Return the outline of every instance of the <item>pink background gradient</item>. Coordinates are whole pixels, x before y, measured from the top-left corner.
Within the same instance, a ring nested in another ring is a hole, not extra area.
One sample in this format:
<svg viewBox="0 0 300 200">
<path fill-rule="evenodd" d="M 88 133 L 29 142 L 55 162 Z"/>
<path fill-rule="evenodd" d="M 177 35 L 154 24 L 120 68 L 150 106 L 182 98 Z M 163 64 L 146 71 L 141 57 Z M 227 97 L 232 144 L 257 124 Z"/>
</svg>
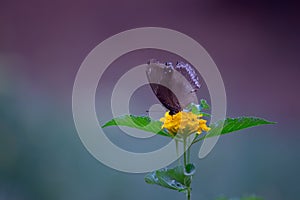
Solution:
<svg viewBox="0 0 300 200">
<path fill-rule="evenodd" d="M 236 0 L 188 1 L 113 1 L 66 1 L 14 1 L 1 0 L 0 5 L 0 162 L 0 199 L 143 199 L 182 199 L 183 195 L 145 184 L 142 175 L 133 175 L 115 171 L 104 166 L 97 161 L 85 150 L 78 137 L 73 123 L 71 107 L 71 98 L 74 79 L 82 61 L 93 48 L 108 37 L 131 28 L 152 26 L 170 28 L 184 33 L 198 41 L 209 53 L 219 68 L 225 84 L 228 103 L 228 116 L 252 115 L 260 116 L 279 123 L 275 125 L 249 129 L 221 138 L 212 153 L 203 160 L 198 160 L 196 148 L 193 156 L 198 169 L 193 185 L 193 199 L 212 199 L 222 194 L 233 197 L 253 193 L 272 200 L 281 200 L 295 199 L 299 192 L 299 156 L 300 86 L 299 82 L 300 72 L 300 46 L 299 5 L 290 1 L 240 1 Z M 110 92 L 114 84 L 121 75 L 133 66 L 144 63 L 153 56 L 175 62 L 176 56 L 152 50 L 129 53 L 113 63 L 107 71 L 106 77 L 100 81 L 97 104 L 99 118 L 101 122 L 109 121 L 111 113 L 105 109 L 109 104 Z M 141 113 L 152 103 L 157 103 L 150 89 L 146 87 L 133 98 L 132 111 Z M 142 142 L 123 136 L 117 137 L 111 136 L 113 141 L 122 143 L 126 149 L 126 141 L 135 144 L 138 150 L 145 150 Z M 201 96 L 208 96 L 204 83 Z M 108 129 L 113 133 L 119 134 L 117 129 Z"/>
</svg>

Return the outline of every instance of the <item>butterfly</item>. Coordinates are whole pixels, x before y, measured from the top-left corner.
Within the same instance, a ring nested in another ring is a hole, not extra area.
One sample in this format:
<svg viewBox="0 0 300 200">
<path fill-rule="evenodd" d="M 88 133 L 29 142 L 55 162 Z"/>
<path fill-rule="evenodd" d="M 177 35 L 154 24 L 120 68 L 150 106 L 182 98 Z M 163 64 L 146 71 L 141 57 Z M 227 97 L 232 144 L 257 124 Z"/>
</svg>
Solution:
<svg viewBox="0 0 300 200">
<path fill-rule="evenodd" d="M 148 62 L 146 73 L 150 85 L 154 93 L 163 106 L 169 110 L 169 114 L 173 115 L 183 110 L 187 106 L 191 103 L 197 103 L 197 99 L 196 92 L 200 87 L 199 79 L 195 71 L 192 66 L 186 63 L 181 62 L 177 62 L 175 67 L 170 61 L 164 64 L 153 59 Z"/>
</svg>

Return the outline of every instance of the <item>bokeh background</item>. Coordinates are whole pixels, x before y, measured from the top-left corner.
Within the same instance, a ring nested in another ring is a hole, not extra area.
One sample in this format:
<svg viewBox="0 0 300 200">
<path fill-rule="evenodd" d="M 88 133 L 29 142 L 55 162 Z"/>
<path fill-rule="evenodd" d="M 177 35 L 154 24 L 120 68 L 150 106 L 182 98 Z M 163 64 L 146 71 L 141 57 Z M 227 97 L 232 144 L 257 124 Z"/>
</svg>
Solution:
<svg viewBox="0 0 300 200">
<path fill-rule="evenodd" d="M 86 0 L 41 1 L 33 0 L 24 1 L 8 0 L 0 0 L 0 200 L 56 199 L 60 200 L 141 199 L 183 199 L 185 195 L 157 187 L 148 185 L 143 181 L 144 174 L 129 174 L 116 171 L 105 166 L 92 157 L 81 143 L 74 126 L 71 107 L 71 98 L 74 79 L 82 61 L 95 46 L 108 37 L 131 28 L 150 26 L 170 28 L 187 34 L 204 46 L 217 64 L 224 80 L 228 99 L 228 116 L 252 115 L 260 116 L 279 123 L 275 125 L 249 129 L 222 137 L 212 152 L 203 161 L 197 158 L 197 148 L 193 153 L 194 161 L 198 168 L 193 184 L 193 199 L 213 199 L 221 195 L 236 197 L 247 194 L 256 194 L 268 200 L 293 200 L 298 198 L 300 189 L 299 179 L 300 159 L 299 153 L 300 91 L 299 79 L 300 75 L 300 45 L 299 6 L 292 1 L 224 0 L 193 0 L 189 1 L 161 0 L 144 1 Z M 144 63 L 152 57 L 175 62 L 176 56 L 154 50 L 145 50 L 126 55 L 115 61 L 109 68 L 104 79 L 100 81 L 97 96 L 97 108 L 99 120 L 103 123 L 112 116 L 108 108 L 112 88 L 120 76 L 133 66 Z M 147 148 L 141 140 L 125 136 L 116 128 L 109 128 L 107 133 L 113 141 L 133 151 L 143 151 L 158 147 L 160 144 L 149 142 Z M 135 93 L 130 106 L 133 112 L 145 114 L 150 105 L 157 102 L 148 86 L 144 86 Z M 208 98 L 204 82 L 199 97 Z"/>
</svg>

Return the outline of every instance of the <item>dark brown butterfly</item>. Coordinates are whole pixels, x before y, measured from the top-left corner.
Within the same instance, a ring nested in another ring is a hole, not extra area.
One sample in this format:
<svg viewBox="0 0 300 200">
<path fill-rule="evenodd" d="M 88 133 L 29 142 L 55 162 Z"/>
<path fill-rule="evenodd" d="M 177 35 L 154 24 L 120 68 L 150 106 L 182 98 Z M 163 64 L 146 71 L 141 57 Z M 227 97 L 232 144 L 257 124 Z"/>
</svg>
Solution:
<svg viewBox="0 0 300 200">
<path fill-rule="evenodd" d="M 170 63 L 163 64 L 155 60 L 150 60 L 146 71 L 147 77 L 151 87 L 154 93 L 163 106 L 170 110 L 169 114 L 173 115 L 184 109 L 188 105 L 191 103 L 197 103 L 197 97 L 195 93 L 200 87 L 199 79 L 193 68 L 189 64 L 181 62 L 178 62 L 175 67 Z"/>
</svg>

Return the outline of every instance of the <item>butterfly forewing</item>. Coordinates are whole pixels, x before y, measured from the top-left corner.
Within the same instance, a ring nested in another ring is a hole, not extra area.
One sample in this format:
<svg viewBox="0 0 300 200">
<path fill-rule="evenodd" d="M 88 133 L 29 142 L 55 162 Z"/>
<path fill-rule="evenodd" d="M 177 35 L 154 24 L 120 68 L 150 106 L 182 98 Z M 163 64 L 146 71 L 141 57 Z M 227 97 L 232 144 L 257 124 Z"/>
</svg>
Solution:
<svg viewBox="0 0 300 200">
<path fill-rule="evenodd" d="M 197 91 L 200 87 L 201 86 L 197 75 L 193 67 L 186 63 L 180 62 L 179 61 L 176 65 L 175 69 L 183 75 L 187 80 L 189 84 L 188 88 L 189 87 L 191 86 L 193 91 Z"/>
</svg>

